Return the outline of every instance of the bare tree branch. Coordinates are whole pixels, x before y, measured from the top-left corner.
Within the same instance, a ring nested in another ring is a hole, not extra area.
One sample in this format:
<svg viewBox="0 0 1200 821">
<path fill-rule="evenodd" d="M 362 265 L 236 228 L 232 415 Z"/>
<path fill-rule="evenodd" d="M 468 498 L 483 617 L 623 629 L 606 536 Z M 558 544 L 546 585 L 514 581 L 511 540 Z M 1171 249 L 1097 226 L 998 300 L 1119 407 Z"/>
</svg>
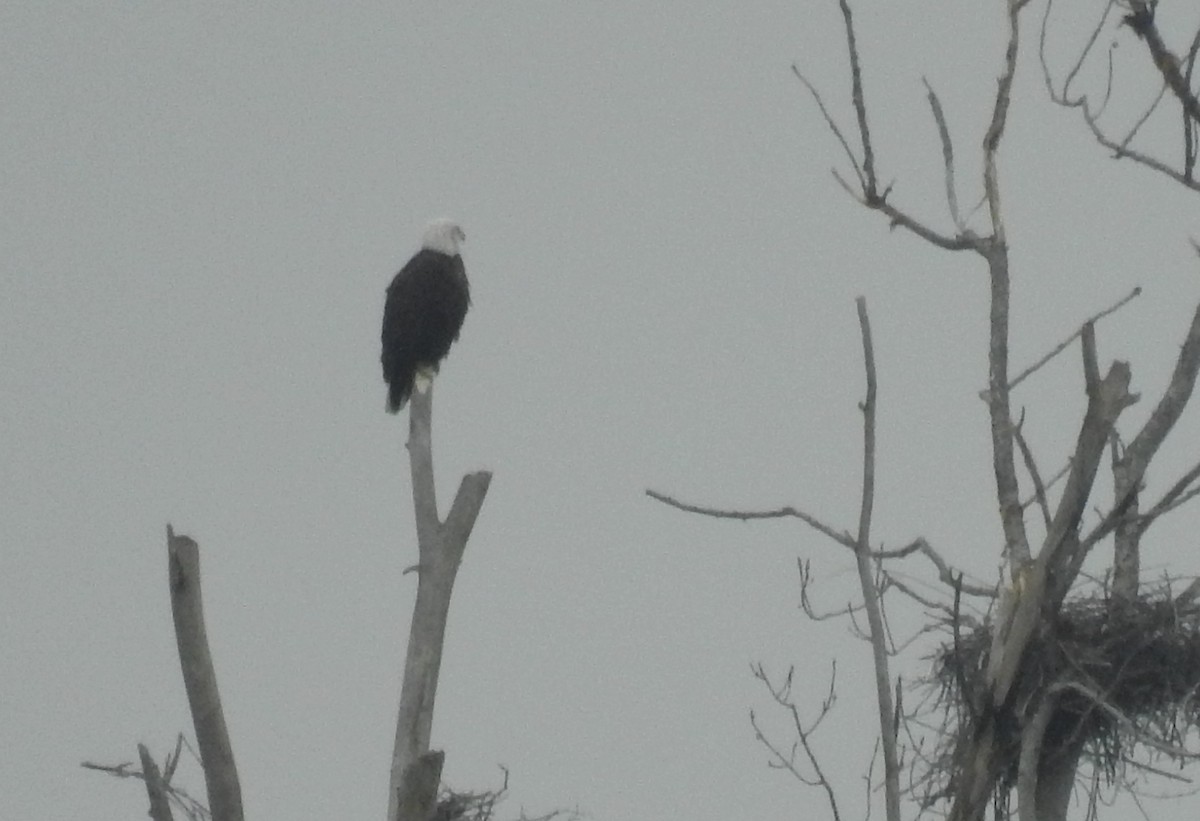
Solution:
<svg viewBox="0 0 1200 821">
<path fill-rule="evenodd" d="M 870 138 L 869 125 L 867 120 L 860 60 L 852 18 L 852 12 L 847 0 L 838 0 L 843 17 L 851 69 L 851 94 L 863 150 L 862 170 L 866 181 L 864 193 L 868 202 L 877 198 L 877 185 L 873 145 Z"/>
<path fill-rule="evenodd" d="M 839 0 L 851 65 L 851 96 L 863 152 L 862 163 L 858 161 L 846 137 L 829 112 L 815 86 L 793 65 L 793 71 L 814 98 L 826 122 L 850 160 L 859 181 L 859 193 L 854 192 L 840 175 L 833 173 L 841 185 L 864 206 L 879 211 L 888 217 L 892 227 L 902 227 L 938 247 L 952 251 L 975 250 L 982 253 L 983 243 L 967 231 L 953 236 L 936 231 L 889 202 L 890 186 L 881 192 L 877 175 L 874 147 L 871 140 L 863 87 L 861 66 L 851 9 L 847 0 Z"/>
<path fill-rule="evenodd" d="M 1168 386 L 1144 426 L 1128 445 L 1123 458 L 1133 480 L 1140 481 L 1149 463 L 1182 414 L 1192 394 L 1200 367 L 1200 305 L 1194 313 Z"/>
<path fill-rule="evenodd" d="M 938 133 L 943 155 L 945 192 L 950 215 L 959 236 L 966 234 L 967 229 L 960 213 L 956 190 L 953 147 L 941 102 L 927 79 L 921 78 L 927 90 L 927 97 Z"/>
<path fill-rule="evenodd" d="M 987 401 L 990 415 L 994 473 L 999 510 L 1011 569 L 1016 569 L 1029 560 L 1030 552 L 1019 494 L 1014 455 L 1014 438 L 1009 396 L 1008 353 L 1010 290 L 1007 241 L 1002 212 L 997 156 L 1004 133 L 1017 61 L 1020 28 L 1019 15 L 1024 3 L 1017 0 L 1008 0 L 1009 33 L 1002 72 L 997 85 L 992 117 L 984 137 L 984 189 L 992 227 L 992 235 L 980 249 L 988 264 L 990 288 L 989 335 L 989 381 Z"/>
<path fill-rule="evenodd" d="M 829 714 L 836 700 L 836 661 L 832 666 L 829 689 L 817 716 L 810 725 L 806 726 L 791 696 L 794 668 L 790 668 L 782 684 L 778 686 L 773 685 L 761 664 L 754 664 L 751 668 L 755 678 L 762 682 L 776 703 L 789 712 L 798 743 L 814 775 L 810 776 L 801 771 L 796 760 L 796 748 L 794 744 L 790 754 L 786 754 L 769 740 L 759 725 L 754 710 L 750 711 L 750 720 L 758 741 L 764 745 L 772 755 L 771 766 L 787 770 L 804 785 L 821 787 L 825 793 L 834 821 L 840 821 L 841 817 L 835 791 L 822 769 L 811 740 L 813 734 Z"/>
<path fill-rule="evenodd" d="M 728 509 L 703 506 L 687 503 L 652 489 L 646 489 L 645 493 L 648 497 L 681 511 L 710 517 L 743 521 L 784 518 L 797 518 L 841 545 L 853 551 L 857 550 L 857 541 L 845 531 L 840 533 L 809 514 L 792 506 L 761 510 Z M 927 557 L 938 571 L 938 578 L 949 587 L 954 588 L 956 572 L 923 536 L 901 547 L 889 550 L 877 549 L 870 551 L 870 557 L 877 561 L 904 558 L 918 552 Z M 995 595 L 994 587 L 966 583 L 962 589 L 966 594 L 991 598 Z"/>
<path fill-rule="evenodd" d="M 1116 499 L 1128 499 L 1125 514 L 1115 527 L 1113 595 L 1117 601 L 1127 601 L 1136 596 L 1139 582 L 1139 543 L 1141 528 L 1134 518 L 1137 514 L 1137 495 L 1150 462 L 1182 414 L 1193 392 L 1200 365 L 1200 306 L 1198 306 L 1180 351 L 1170 382 L 1146 423 L 1125 449 L 1123 456 L 1114 470 Z"/>
<path fill-rule="evenodd" d="M 1152 508 L 1138 517 L 1138 526 L 1143 533 L 1152 523 L 1166 513 L 1175 509 L 1196 496 L 1200 488 L 1191 487 L 1194 482 L 1200 478 L 1200 462 L 1186 472 L 1163 496 Z"/>
<path fill-rule="evenodd" d="M 221 704 L 215 671 L 206 635 L 202 602 L 199 551 L 197 543 L 187 536 L 175 536 L 172 526 L 167 524 L 170 596 L 181 667 L 207 787 L 208 801 L 213 821 L 243 821 L 243 812 L 239 780 Z"/>
<path fill-rule="evenodd" d="M 149 802 L 149 815 L 153 821 L 173 821 L 173 816 L 170 805 L 170 798 L 168 782 L 163 776 L 149 752 L 148 748 L 143 744 L 138 744 L 138 751 Z"/>
<path fill-rule="evenodd" d="M 897 751 L 897 737 L 891 722 L 894 712 L 887 650 L 884 644 L 884 619 L 870 555 L 870 529 L 874 500 L 875 451 L 876 447 L 875 426 L 877 383 L 872 339 L 865 298 L 858 296 L 856 303 L 861 331 L 866 379 L 866 397 L 861 406 L 864 422 L 863 478 L 856 555 L 856 563 L 870 631 L 876 682 L 876 692 L 884 762 L 887 821 L 900 821 L 899 766 Z"/>
<path fill-rule="evenodd" d="M 1093 324 L 1115 312 L 1141 294 L 1142 288 L 1138 285 L 1130 293 L 1110 306 L 1088 318 L 1072 333 L 1055 346 L 1052 350 L 1010 380 L 1009 385 L 1010 389 L 1014 388 L 1061 353 L 1077 338 L 1082 334 L 1085 326 L 1089 324 Z M 988 391 L 980 391 L 980 396 L 986 400 Z"/>
<path fill-rule="evenodd" d="M 1192 92 L 1180 70 L 1180 60 L 1168 49 L 1163 40 L 1155 22 L 1154 11 L 1157 0 L 1127 0 L 1132 13 L 1125 17 L 1125 21 L 1146 44 L 1154 64 L 1177 99 L 1186 115 L 1191 121 L 1200 123 L 1200 102 Z"/>
<path fill-rule="evenodd" d="M 423 787 L 428 779 L 408 776 L 412 767 L 431 766 L 430 745 L 434 705 L 453 586 L 468 539 L 486 495 L 492 475 L 484 470 L 464 477 L 444 524 L 438 517 L 432 455 L 432 388 L 414 392 L 410 402 L 410 428 L 408 445 L 419 554 L 417 595 L 410 629 L 389 784 L 388 821 L 426 821 L 420 818 L 400 814 L 403 807 L 423 807 L 422 797 L 410 794 L 406 789 Z"/>
<path fill-rule="evenodd" d="M 1018 794 L 1018 821 L 1040 821 L 1037 804 L 1039 770 L 1041 762 L 1043 741 L 1056 705 L 1056 699 L 1047 696 L 1042 702 L 1034 714 L 1032 721 L 1023 729 L 1019 756 L 1017 788 Z"/>
<path fill-rule="evenodd" d="M 1051 519 L 1046 492 L 1046 488 L 1043 482 L 1034 457 L 1022 433 L 1022 428 L 1024 421 L 1024 413 L 1014 431 L 1016 442 L 1021 452 L 1026 469 L 1034 486 L 1034 496 L 1043 515 L 1044 525 L 1048 531 L 1051 523 Z"/>
<path fill-rule="evenodd" d="M 810 515 L 791 506 L 786 506 L 769 510 L 755 511 L 712 508 L 685 503 L 654 490 L 646 489 L 645 494 L 655 500 L 682 511 L 717 518 L 735 519 L 742 521 L 783 518 L 797 518 L 836 542 L 851 550 L 857 549 L 857 542 L 847 533 L 839 533 Z"/>
<path fill-rule="evenodd" d="M 1200 183 L 1194 178 L 1195 150 L 1193 137 L 1197 121 L 1191 116 L 1197 105 L 1196 96 L 1189 91 L 1195 56 L 1194 50 L 1200 42 L 1200 30 L 1193 40 L 1193 47 L 1188 53 L 1186 74 L 1180 74 L 1179 62 L 1166 48 L 1157 32 L 1152 13 L 1147 15 L 1140 12 L 1150 9 L 1149 3 L 1124 0 L 1123 5 L 1131 9 L 1124 21 L 1148 44 L 1154 62 L 1163 78 L 1163 84 L 1155 100 L 1132 128 L 1119 140 L 1109 136 L 1099 122 L 1112 93 L 1113 73 L 1111 50 L 1107 58 L 1107 83 L 1099 106 L 1094 106 L 1085 92 L 1074 96 L 1070 90 L 1085 62 L 1094 51 L 1100 34 L 1117 2 L 1108 0 L 1089 37 L 1063 81 L 1060 88 L 1056 88 L 1045 54 L 1046 37 L 1053 0 L 1048 1 L 1042 20 L 1039 54 L 1044 85 L 1051 101 L 1063 108 L 1078 109 L 1085 123 L 1098 143 L 1111 152 L 1116 159 L 1129 159 L 1167 177 L 1194 191 L 1200 191 Z M 1133 138 L 1158 104 L 1167 88 L 1180 100 L 1184 131 L 1184 163 L 1181 171 L 1169 164 L 1131 146 Z M 1147 21 L 1153 32 L 1153 43 L 1139 31 Z"/>
<path fill-rule="evenodd" d="M 829 112 L 819 92 L 815 87 L 802 73 L 794 63 L 791 70 L 805 86 L 815 101 L 826 123 L 839 142 L 858 178 L 860 190 L 865 190 L 867 186 L 867 181 L 859 162 L 843 133 Z M 850 190 L 848 184 L 839 179 L 845 189 L 858 200 L 859 196 Z"/>
<path fill-rule="evenodd" d="M 204 804 L 191 796 L 186 790 L 171 783 L 183 749 L 186 743 L 181 732 L 177 737 L 175 751 L 167 756 L 161 772 L 144 745 L 138 744 L 139 759 L 142 765 L 142 770 L 135 769 L 131 761 L 115 765 L 104 765 L 86 761 L 80 763 L 83 768 L 105 773 L 118 778 L 131 778 L 143 780 L 150 802 L 149 816 L 155 821 L 171 821 L 173 815 L 172 806 L 176 807 L 191 821 L 211 821 L 212 816 Z M 198 763 L 203 764 L 190 745 L 186 745 Z"/>
</svg>

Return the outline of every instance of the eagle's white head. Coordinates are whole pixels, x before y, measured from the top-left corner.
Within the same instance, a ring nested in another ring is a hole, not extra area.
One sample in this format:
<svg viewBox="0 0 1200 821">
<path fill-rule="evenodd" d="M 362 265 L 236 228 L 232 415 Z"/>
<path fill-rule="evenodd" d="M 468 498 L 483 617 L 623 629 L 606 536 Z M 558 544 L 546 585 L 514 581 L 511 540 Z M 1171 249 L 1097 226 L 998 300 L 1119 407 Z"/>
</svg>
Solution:
<svg viewBox="0 0 1200 821">
<path fill-rule="evenodd" d="M 422 237 L 422 248 L 440 252 L 452 256 L 460 255 L 459 243 L 465 240 L 465 234 L 459 225 L 452 220 L 443 218 L 430 222 L 424 230 Z"/>
</svg>

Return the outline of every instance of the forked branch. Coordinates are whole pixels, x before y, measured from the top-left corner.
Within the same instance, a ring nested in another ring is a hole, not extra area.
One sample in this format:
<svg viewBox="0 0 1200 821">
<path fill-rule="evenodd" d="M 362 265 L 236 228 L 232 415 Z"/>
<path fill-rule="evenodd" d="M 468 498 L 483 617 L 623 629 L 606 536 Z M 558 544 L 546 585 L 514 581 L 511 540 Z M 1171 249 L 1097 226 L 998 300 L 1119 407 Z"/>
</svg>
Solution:
<svg viewBox="0 0 1200 821">
<path fill-rule="evenodd" d="M 430 774 L 441 769 L 440 753 L 430 753 L 433 712 L 452 590 L 465 548 L 486 494 L 492 474 L 482 471 L 464 476 L 445 522 L 439 520 L 436 502 L 431 439 L 432 389 L 413 392 L 410 407 L 409 451 L 419 555 L 417 592 L 408 643 L 389 785 L 388 821 L 427 821 L 419 815 L 420 808 L 434 806 L 438 780 Z"/>
</svg>

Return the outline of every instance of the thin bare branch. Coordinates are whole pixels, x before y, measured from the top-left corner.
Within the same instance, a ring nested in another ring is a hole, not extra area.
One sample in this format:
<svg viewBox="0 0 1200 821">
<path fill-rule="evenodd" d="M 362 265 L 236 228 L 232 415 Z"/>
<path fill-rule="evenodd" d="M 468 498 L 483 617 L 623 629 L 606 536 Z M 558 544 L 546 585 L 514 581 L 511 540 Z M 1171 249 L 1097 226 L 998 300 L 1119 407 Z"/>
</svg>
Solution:
<svg viewBox="0 0 1200 821">
<path fill-rule="evenodd" d="M 851 70 L 852 89 L 851 96 L 862 145 L 863 159 L 860 163 L 843 132 L 832 116 L 818 91 L 796 66 L 792 66 L 793 72 L 813 97 L 827 125 L 835 136 L 855 171 L 860 189 L 858 193 L 852 190 L 846 180 L 834 170 L 834 176 L 844 189 L 864 206 L 881 212 L 888 218 L 891 226 L 904 228 L 936 246 L 951 251 L 975 250 L 982 253 L 982 241 L 967 232 L 960 231 L 958 236 L 947 235 L 934 230 L 888 201 L 890 187 L 880 192 L 876 169 L 874 149 L 871 140 L 863 87 L 860 56 L 857 49 L 851 9 L 846 0 L 839 0 L 844 19 Z"/>
<path fill-rule="evenodd" d="M 1093 53 L 1096 43 L 1108 20 L 1116 2 L 1108 0 L 1089 38 L 1063 81 L 1061 90 L 1056 89 L 1045 55 L 1046 32 L 1053 1 L 1047 3 L 1042 22 L 1039 54 L 1044 84 L 1051 101 L 1063 108 L 1078 109 L 1085 123 L 1098 143 L 1111 152 L 1116 159 L 1128 159 L 1166 176 L 1193 191 L 1200 191 L 1200 183 L 1193 176 L 1195 153 L 1192 138 L 1196 121 L 1189 116 L 1187 104 L 1182 109 L 1184 120 L 1184 162 L 1182 171 L 1173 168 L 1170 164 L 1131 147 L 1130 141 L 1157 104 L 1157 100 L 1128 134 L 1121 140 L 1112 139 L 1099 123 L 1113 90 L 1113 70 L 1111 50 L 1107 56 L 1106 83 L 1103 96 L 1098 106 L 1093 106 L 1087 94 L 1072 95 L 1071 88 L 1089 55 Z M 1187 75 L 1181 76 L 1182 88 L 1190 88 L 1191 68 L 1194 61 L 1194 52 L 1189 50 Z M 1164 76 L 1163 89 L 1181 87 Z M 1200 43 L 1200 30 L 1193 42 L 1193 49 Z M 1177 76 L 1181 70 L 1177 64 L 1170 71 Z M 1190 100 L 1195 101 L 1195 95 L 1188 94 Z M 1169 57 L 1167 65 L 1175 58 Z"/>
<path fill-rule="evenodd" d="M 1165 162 L 1110 138 L 1101 128 L 1097 120 L 1098 114 L 1094 114 L 1088 110 L 1085 103 L 1081 110 L 1085 123 L 1099 144 L 1112 152 L 1115 159 L 1128 159 L 1166 176 L 1178 183 L 1194 191 L 1200 191 L 1200 181 L 1191 178 L 1186 174 L 1175 169 Z"/>
<path fill-rule="evenodd" d="M 792 64 L 792 71 L 808 90 L 818 107 L 827 125 L 840 143 L 858 178 L 860 190 L 866 190 L 867 182 L 858 160 L 843 133 L 831 115 L 816 87 L 805 77 L 796 64 Z M 860 196 L 849 190 L 848 186 L 843 181 L 843 185 L 857 200 Z"/>
<path fill-rule="evenodd" d="M 927 91 L 927 97 L 939 135 L 943 156 L 945 191 L 949 212 L 957 232 L 961 235 L 966 232 L 966 226 L 960 214 L 956 190 L 953 145 L 941 103 L 936 93 L 926 78 L 921 78 Z"/>
<path fill-rule="evenodd" d="M 1197 463 L 1177 480 L 1156 504 L 1138 517 L 1138 525 L 1142 533 L 1155 521 L 1166 513 L 1177 508 L 1196 496 L 1200 492 L 1200 488 L 1191 487 L 1200 477 L 1200 463 Z"/>
<path fill-rule="evenodd" d="M 1130 129 L 1120 143 L 1121 150 L 1125 150 L 1161 103 L 1167 89 L 1167 85 L 1165 83 L 1161 86 L 1158 94 Z"/>
<path fill-rule="evenodd" d="M 1054 487 L 1058 482 L 1066 476 L 1070 469 L 1070 461 L 1063 464 L 1055 474 L 1044 484 L 1047 490 Z M 1022 508 L 1025 509 L 1037 501 L 1036 494 L 1032 494 L 1021 502 Z"/>
<path fill-rule="evenodd" d="M 1154 64 L 1177 99 L 1186 115 L 1191 121 L 1200 123 L 1200 102 L 1190 89 L 1180 69 L 1180 60 L 1167 47 L 1163 41 L 1154 18 L 1154 6 L 1158 0 L 1128 0 L 1132 13 L 1124 19 L 1135 32 L 1146 44 Z"/>
<path fill-rule="evenodd" d="M 429 774 L 441 767 L 440 753 L 430 751 L 432 722 L 452 590 L 468 540 L 490 484 L 491 472 L 480 471 L 464 476 L 444 522 L 439 519 L 436 499 L 432 449 L 432 388 L 415 391 L 411 398 L 408 447 L 419 556 L 417 589 L 407 647 L 389 779 L 388 821 L 406 821 L 413 816 L 400 814 L 405 807 L 418 809 L 429 796 Z"/>
<path fill-rule="evenodd" d="M 952 589 L 958 590 L 969 595 L 987 598 L 995 598 L 996 594 L 995 586 L 962 583 L 962 572 L 952 569 L 942 556 L 933 549 L 923 537 L 917 540 L 919 552 L 930 560 L 938 571 L 939 580 Z"/>
<path fill-rule="evenodd" d="M 1114 5 L 1114 0 L 1108 0 L 1106 5 L 1083 48 L 1064 79 L 1061 93 L 1055 90 L 1050 70 L 1046 58 L 1046 34 L 1054 0 L 1049 0 L 1046 4 L 1040 30 L 1039 45 L 1039 56 L 1044 84 L 1051 100 L 1063 106 L 1071 106 L 1084 98 L 1077 98 L 1074 102 L 1069 98 L 1070 87 L 1080 72 L 1084 63 L 1096 44 Z"/>
<path fill-rule="evenodd" d="M 1052 350 L 1010 380 L 1009 385 L 1010 389 L 1014 388 L 1061 353 L 1077 338 L 1082 334 L 1085 326 L 1089 324 L 1094 324 L 1100 320 L 1114 313 L 1140 295 L 1142 291 L 1141 287 L 1137 286 L 1129 293 L 1113 304 L 1088 318 L 1072 333 L 1055 346 Z M 986 398 L 986 391 L 981 391 L 981 397 Z"/>
<path fill-rule="evenodd" d="M 855 613 L 862 610 L 864 606 L 849 604 L 832 611 L 817 611 L 813 605 L 809 594 L 809 590 L 812 582 L 811 570 L 808 562 L 798 558 L 797 562 L 800 573 L 800 587 L 801 609 L 810 620 L 817 621 L 824 621 L 832 619 L 849 617 L 853 623 Z"/>
<path fill-rule="evenodd" d="M 741 521 L 784 518 L 797 518 L 836 542 L 852 550 L 857 549 L 857 542 L 847 533 L 839 533 L 810 515 L 791 506 L 786 506 L 774 509 L 757 511 L 713 508 L 695 505 L 683 502 L 651 489 L 646 489 L 645 494 L 655 500 L 685 512 L 717 518 L 733 519 Z"/>
<path fill-rule="evenodd" d="M 1200 305 L 1193 313 L 1192 321 L 1180 351 L 1169 384 L 1144 426 L 1128 445 L 1122 459 L 1128 467 L 1131 480 L 1136 484 L 1140 481 L 1149 463 L 1182 414 L 1192 394 L 1200 366 Z"/>
<path fill-rule="evenodd" d="M 838 0 L 843 17 L 851 70 L 852 92 L 852 101 L 856 114 L 863 151 L 863 171 L 866 181 L 864 192 L 868 201 L 874 200 L 877 195 L 877 183 L 875 169 L 874 149 L 871 142 L 864 95 L 860 57 L 857 47 L 851 9 L 847 0 Z"/>
<path fill-rule="evenodd" d="M 783 683 L 777 686 L 772 684 L 761 663 L 750 666 L 755 678 L 762 682 L 776 703 L 789 713 L 797 740 L 814 775 L 809 776 L 801 771 L 796 760 L 796 744 L 787 755 L 769 740 L 759 725 L 754 711 L 750 711 L 750 720 L 758 741 L 772 753 L 772 766 L 786 770 L 803 784 L 821 787 L 825 793 L 834 821 L 840 821 L 841 816 L 835 792 L 823 770 L 812 743 L 812 735 L 830 713 L 836 701 L 836 661 L 831 670 L 829 689 L 816 718 L 806 727 L 791 695 L 794 668 L 790 668 Z"/>
<path fill-rule="evenodd" d="M 157 765 L 144 744 L 138 744 L 138 751 L 149 802 L 149 809 L 148 813 L 152 821 L 173 821 L 173 815 L 170 805 L 170 797 L 169 782 L 165 780 Z"/>
<path fill-rule="evenodd" d="M 1034 494 L 1043 515 L 1044 526 L 1048 530 L 1051 523 L 1051 517 L 1046 494 L 1046 489 L 1041 477 L 1031 450 L 1023 435 L 1022 430 L 1024 419 L 1024 412 L 1014 432 L 1017 444 L 1021 452 L 1026 469 L 1034 486 Z"/>
<path fill-rule="evenodd" d="M 875 432 L 876 416 L 877 384 L 872 336 L 865 297 L 857 297 L 856 304 L 861 333 L 866 381 L 866 397 L 860 406 L 864 420 L 863 476 L 856 556 L 856 563 L 870 631 L 876 682 L 876 692 L 883 751 L 887 821 L 900 821 L 899 767 L 896 734 L 892 731 L 891 720 L 894 712 L 883 611 L 870 554 L 870 529 L 874 500 L 874 482 L 876 438 Z"/>
<path fill-rule="evenodd" d="M 873 201 L 864 201 L 866 206 L 880 211 L 889 218 L 891 226 L 904 228 L 937 247 L 951 251 L 980 250 L 985 244 L 983 240 L 972 235 L 950 236 L 933 230 L 893 205 L 886 199 L 890 191 L 886 191 Z"/>
<path fill-rule="evenodd" d="M 1073 691 L 1087 698 L 1093 705 L 1113 718 L 1136 742 L 1179 761 L 1200 760 L 1200 751 L 1192 751 L 1178 745 L 1167 744 L 1154 736 L 1144 732 L 1123 712 L 1107 700 L 1103 694 L 1076 681 L 1060 681 L 1050 686 L 1047 691 L 1051 694 L 1068 690 Z"/>
</svg>

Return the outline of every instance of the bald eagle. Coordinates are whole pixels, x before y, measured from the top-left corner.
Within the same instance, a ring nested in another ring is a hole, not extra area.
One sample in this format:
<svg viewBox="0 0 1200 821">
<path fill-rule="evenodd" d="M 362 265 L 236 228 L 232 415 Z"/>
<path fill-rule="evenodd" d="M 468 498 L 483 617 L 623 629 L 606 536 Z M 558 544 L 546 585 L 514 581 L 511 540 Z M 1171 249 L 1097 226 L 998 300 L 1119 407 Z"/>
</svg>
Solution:
<svg viewBox="0 0 1200 821">
<path fill-rule="evenodd" d="M 383 378 L 389 384 L 386 409 L 395 415 L 411 396 L 417 377 L 432 378 L 453 342 L 457 339 L 470 303 L 468 282 L 458 245 L 466 238 L 461 228 L 451 220 L 439 219 L 430 223 L 424 230 L 419 251 L 406 263 L 393 280 L 387 290 L 381 337 Z"/>
</svg>

